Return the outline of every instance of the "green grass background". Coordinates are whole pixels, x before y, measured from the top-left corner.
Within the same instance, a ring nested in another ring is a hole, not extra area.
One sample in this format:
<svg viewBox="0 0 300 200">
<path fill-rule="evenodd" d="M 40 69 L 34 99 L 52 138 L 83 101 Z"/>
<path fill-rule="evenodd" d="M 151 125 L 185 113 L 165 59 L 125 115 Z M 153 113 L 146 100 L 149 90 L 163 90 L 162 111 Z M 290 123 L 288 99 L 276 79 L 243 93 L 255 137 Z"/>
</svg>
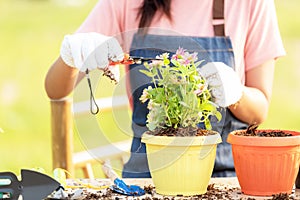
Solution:
<svg viewBox="0 0 300 200">
<path fill-rule="evenodd" d="M 97 1 L 91 0 L 82 6 L 69 6 L 57 3 L 62 1 L 40 0 L 0 0 L 0 126 L 5 132 L 0 134 L 0 171 L 11 171 L 17 173 L 23 168 L 31 168 L 42 167 L 50 174 L 52 170 L 50 115 L 50 105 L 44 89 L 44 79 L 49 67 L 58 55 L 60 45 L 64 35 L 73 32 L 82 22 Z M 299 101 L 300 77 L 299 59 L 300 53 L 300 25 L 299 14 L 300 0 L 281 1 L 283 0 L 275 0 L 280 28 L 283 40 L 287 53 L 286 57 L 279 59 L 276 69 L 272 102 L 268 119 L 261 127 L 268 128 L 288 129 L 300 131 L 300 105 Z M 84 148 L 76 133 L 74 141 L 76 151 Z M 103 122 L 110 127 L 103 128 L 104 132 L 115 131 L 116 127 L 111 127 L 109 122 Z M 113 140 L 127 138 L 126 134 L 109 136 Z M 111 91 L 113 86 L 107 86 L 107 90 Z M 126 120 L 124 127 L 128 125 Z M 125 112 L 124 116 L 128 117 Z"/>
</svg>

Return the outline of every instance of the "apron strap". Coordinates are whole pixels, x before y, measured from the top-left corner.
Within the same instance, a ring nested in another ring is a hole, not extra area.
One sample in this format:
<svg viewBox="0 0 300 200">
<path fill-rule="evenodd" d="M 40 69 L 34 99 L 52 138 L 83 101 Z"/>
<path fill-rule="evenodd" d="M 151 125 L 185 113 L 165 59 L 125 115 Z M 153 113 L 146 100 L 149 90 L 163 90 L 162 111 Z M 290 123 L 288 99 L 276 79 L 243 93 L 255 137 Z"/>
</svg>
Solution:
<svg viewBox="0 0 300 200">
<path fill-rule="evenodd" d="M 225 36 L 225 28 L 224 23 L 225 25 L 224 14 L 224 0 L 214 0 L 213 3 L 213 18 L 212 22 L 214 29 L 215 36 Z"/>
</svg>

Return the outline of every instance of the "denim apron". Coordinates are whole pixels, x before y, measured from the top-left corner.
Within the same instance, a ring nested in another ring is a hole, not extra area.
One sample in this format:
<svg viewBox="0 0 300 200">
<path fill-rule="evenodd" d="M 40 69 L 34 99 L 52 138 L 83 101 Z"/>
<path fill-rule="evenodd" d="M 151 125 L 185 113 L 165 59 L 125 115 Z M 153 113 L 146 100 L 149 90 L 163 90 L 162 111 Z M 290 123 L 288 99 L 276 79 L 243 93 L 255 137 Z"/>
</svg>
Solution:
<svg viewBox="0 0 300 200">
<path fill-rule="evenodd" d="M 222 62 L 233 68 L 235 67 L 234 60 L 234 56 L 231 42 L 229 37 L 222 36 L 212 37 L 195 37 L 167 35 L 161 35 L 149 34 L 143 35 L 138 33 L 134 35 L 130 51 L 130 55 L 135 56 L 150 57 L 154 57 L 168 51 L 171 57 L 179 47 L 181 47 L 191 53 L 196 52 L 198 53 L 198 61 L 203 61 L 199 68 L 208 62 Z M 133 107 L 132 122 L 132 128 L 134 135 L 131 148 L 131 155 L 128 161 L 124 166 L 122 174 L 122 178 L 149 178 L 151 177 L 148 166 L 145 144 L 141 142 L 141 138 L 144 132 L 148 130 L 146 126 L 146 122 L 148 111 L 146 103 L 141 103 L 139 99 L 144 89 L 151 85 L 151 79 L 139 71 L 146 68 L 141 64 L 134 64 L 129 66 L 129 75 L 130 89 Z M 216 159 L 212 176 L 217 177 L 235 176 L 235 173 L 231 147 L 229 143 L 227 143 L 227 137 L 230 132 L 234 130 L 247 128 L 247 124 L 240 121 L 226 108 L 218 108 L 222 115 L 222 120 L 218 123 L 216 119 L 212 119 L 212 129 L 221 134 L 222 142 L 217 147 Z M 199 127 L 204 128 L 202 124 L 199 124 Z"/>
</svg>

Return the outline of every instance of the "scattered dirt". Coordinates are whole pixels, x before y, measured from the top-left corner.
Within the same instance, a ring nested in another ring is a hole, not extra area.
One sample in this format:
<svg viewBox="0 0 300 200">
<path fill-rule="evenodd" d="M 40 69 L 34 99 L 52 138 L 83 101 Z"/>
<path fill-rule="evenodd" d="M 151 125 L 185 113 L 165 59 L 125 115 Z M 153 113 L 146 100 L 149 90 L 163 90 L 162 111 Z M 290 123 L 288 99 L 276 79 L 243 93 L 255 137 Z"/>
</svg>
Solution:
<svg viewBox="0 0 300 200">
<path fill-rule="evenodd" d="M 272 195 L 273 199 L 272 197 L 272 200 L 288 200 L 295 199 L 291 197 L 286 193 L 279 193 L 281 194 Z"/>
<path fill-rule="evenodd" d="M 233 199 L 231 195 L 231 194 L 233 191 L 239 189 L 237 188 L 226 188 L 222 189 L 215 187 L 214 183 L 207 186 L 207 192 L 204 194 L 195 196 L 198 198 L 196 199 Z"/>
<path fill-rule="evenodd" d="M 108 188 L 100 190 L 83 189 L 81 194 L 82 194 L 80 198 L 73 198 L 73 195 L 70 194 L 67 198 L 64 198 L 64 200 L 69 200 L 73 199 L 82 200 L 203 200 L 201 199 L 208 200 L 256 200 L 256 197 L 247 197 L 245 196 L 241 197 L 242 194 L 239 187 L 233 187 L 227 186 L 220 184 L 209 184 L 207 188 L 207 192 L 201 195 L 187 196 L 178 195 L 176 196 L 171 196 L 161 195 L 157 194 L 154 186 L 150 184 L 151 185 L 144 186 L 143 190 L 144 189 L 146 194 L 142 196 L 127 196 L 116 193 L 112 189 Z M 284 193 L 273 195 L 266 199 L 273 200 L 292 200 L 299 199 L 297 195 L 295 195 L 294 190 L 291 195 Z M 46 200 L 59 200 L 57 199 L 49 198 Z"/>
<path fill-rule="evenodd" d="M 157 129 L 153 131 L 148 131 L 147 133 L 152 135 L 159 136 L 175 136 L 179 137 L 196 136 L 205 136 L 212 135 L 216 134 L 216 132 L 202 129 L 195 127 L 177 127 L 179 128 L 167 127 L 169 128 Z"/>
<path fill-rule="evenodd" d="M 179 195 L 177 196 L 165 196 L 157 195 L 155 192 L 155 187 L 151 185 L 145 186 L 144 185 L 144 189 L 146 193 L 146 195 L 141 197 L 131 197 L 133 198 L 128 197 L 114 196 L 115 195 L 111 192 L 104 196 L 100 192 L 97 196 L 97 194 L 93 194 L 87 195 L 88 196 L 82 200 L 88 200 L 109 199 L 113 199 L 117 200 L 126 199 L 147 200 L 196 200 L 200 199 L 215 200 L 226 200 L 237 199 L 231 194 L 235 191 L 239 191 L 239 188 L 220 188 L 214 184 L 209 184 L 206 193 L 201 195 L 189 196 L 188 197 Z M 272 195 L 272 200 L 294 200 L 294 198 L 289 195 L 285 193 L 281 193 L 281 194 Z M 254 200 L 257 198 L 248 197 L 247 200 Z M 241 198 L 244 199 L 246 198 Z"/>
<path fill-rule="evenodd" d="M 154 195 L 155 193 L 155 187 L 150 184 L 151 185 L 145 186 L 144 187 L 145 193 L 148 194 Z"/>
<path fill-rule="evenodd" d="M 236 135 L 247 136 L 251 136 L 268 137 L 288 137 L 293 135 L 288 133 L 287 133 L 283 131 L 278 130 L 270 131 L 257 130 L 258 126 L 259 125 L 250 125 L 245 132 L 236 132 Z"/>
<path fill-rule="evenodd" d="M 281 194 L 272 195 L 272 199 L 269 198 L 269 200 L 293 200 L 296 198 L 289 196 L 291 195 L 289 195 L 285 193 L 279 193 Z M 253 197 L 249 198 L 251 197 L 247 198 L 247 200 L 256 200 L 256 198 L 251 198 Z"/>
<path fill-rule="evenodd" d="M 87 193 L 84 199 L 81 200 L 92 200 L 107 199 L 112 199 L 113 195 L 113 193 L 111 189 L 107 189 L 106 192 L 98 191 L 94 193 L 88 192 Z"/>
<path fill-rule="evenodd" d="M 144 185 L 144 189 L 146 193 L 146 195 L 139 197 L 125 197 L 121 195 L 115 196 L 116 195 L 112 192 L 108 193 L 104 196 L 100 193 L 96 193 L 88 194 L 86 196 L 83 200 L 88 200 L 109 199 L 113 199 L 118 200 L 125 199 L 146 200 L 194 200 L 199 199 L 220 200 L 218 199 L 226 200 L 233 199 L 231 195 L 231 194 L 234 190 L 238 190 L 240 188 L 227 188 L 221 189 L 217 187 L 216 188 L 214 184 L 210 184 L 207 189 L 207 191 L 205 194 L 192 196 L 180 196 L 182 195 L 174 196 L 170 196 L 160 195 L 156 194 L 155 189 L 155 187 L 151 185 L 145 186 Z"/>
</svg>

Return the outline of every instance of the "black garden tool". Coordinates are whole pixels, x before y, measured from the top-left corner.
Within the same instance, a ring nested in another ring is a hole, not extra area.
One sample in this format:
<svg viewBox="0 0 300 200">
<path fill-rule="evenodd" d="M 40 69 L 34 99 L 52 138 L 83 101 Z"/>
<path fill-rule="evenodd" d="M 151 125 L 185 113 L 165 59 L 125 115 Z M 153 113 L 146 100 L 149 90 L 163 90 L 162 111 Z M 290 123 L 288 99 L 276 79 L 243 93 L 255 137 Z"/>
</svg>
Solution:
<svg viewBox="0 0 300 200">
<path fill-rule="evenodd" d="M 2 199 L 18 200 L 21 194 L 23 200 L 40 200 L 44 199 L 60 186 L 60 183 L 48 176 L 44 174 L 35 171 L 22 169 L 21 172 L 21 181 L 19 181 L 17 177 L 14 173 L 10 172 L 0 172 L 0 183 L 1 181 L 0 190 L 1 195 L 5 194 L 8 196 L 0 198 Z"/>
</svg>

